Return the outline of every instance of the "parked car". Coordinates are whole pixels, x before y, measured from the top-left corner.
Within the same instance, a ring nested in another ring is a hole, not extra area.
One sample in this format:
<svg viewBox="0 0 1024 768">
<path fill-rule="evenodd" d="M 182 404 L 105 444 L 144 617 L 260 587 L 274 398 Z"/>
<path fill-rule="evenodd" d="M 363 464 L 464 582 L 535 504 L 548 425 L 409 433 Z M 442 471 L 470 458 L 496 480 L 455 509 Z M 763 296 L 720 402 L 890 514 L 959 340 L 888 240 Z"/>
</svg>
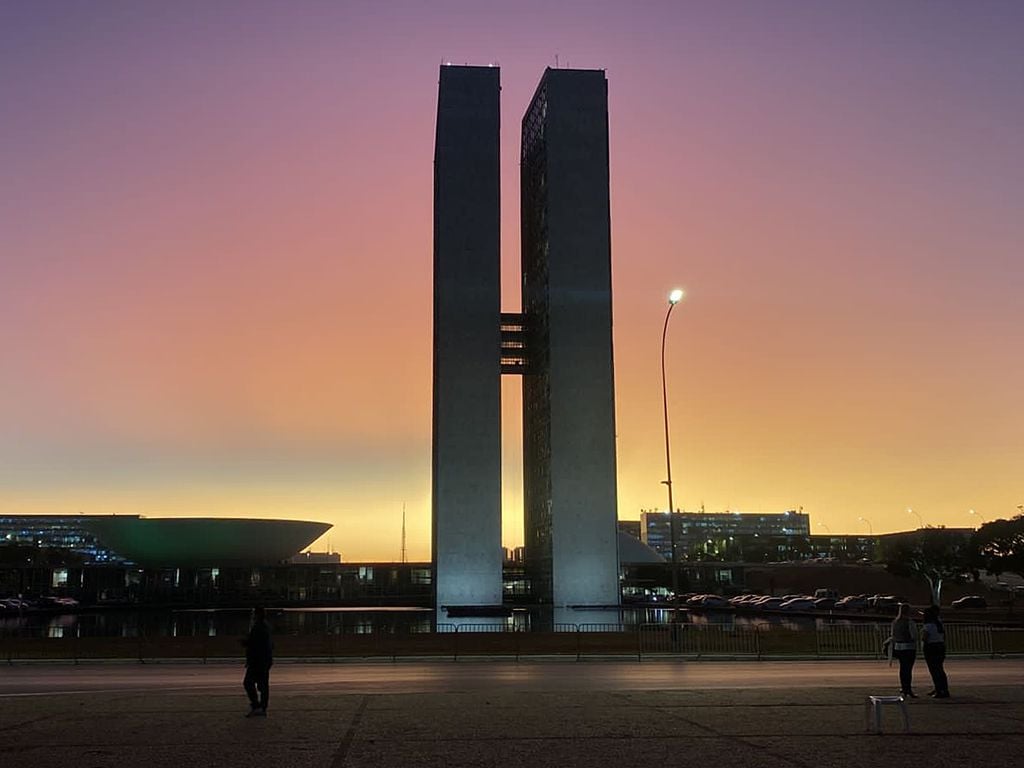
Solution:
<svg viewBox="0 0 1024 768">
<path fill-rule="evenodd" d="M 896 610 L 900 602 L 898 597 L 891 595 L 874 595 L 868 599 L 869 606 L 874 609 L 881 612 L 892 611 Z"/>
<path fill-rule="evenodd" d="M 831 597 L 821 597 L 814 600 L 814 606 L 815 610 L 831 610 L 835 607 L 837 600 Z"/>
<path fill-rule="evenodd" d="M 712 595 L 704 595 L 701 600 L 700 607 L 709 608 L 717 608 L 729 606 L 729 602 L 723 597 L 716 595 Z"/>
<path fill-rule="evenodd" d="M 951 603 L 951 607 L 955 609 L 966 609 L 987 608 L 987 602 L 984 597 L 977 595 L 972 595 L 960 598 Z"/>
<path fill-rule="evenodd" d="M 866 598 L 859 596 L 847 596 L 837 600 L 834 606 L 835 610 L 852 611 L 864 611 L 870 606 Z"/>
<path fill-rule="evenodd" d="M 763 610 L 770 610 L 777 609 L 784 602 L 783 598 L 777 597 L 768 597 L 763 600 L 757 601 L 754 607 Z"/>
<path fill-rule="evenodd" d="M 700 594 L 690 597 L 686 602 L 686 606 L 699 608 L 718 607 L 730 605 L 725 598 L 711 594 Z"/>
<path fill-rule="evenodd" d="M 779 605 L 779 610 L 794 611 L 808 611 L 815 609 L 815 602 L 813 598 L 803 597 L 799 597 L 784 602 Z"/>
</svg>

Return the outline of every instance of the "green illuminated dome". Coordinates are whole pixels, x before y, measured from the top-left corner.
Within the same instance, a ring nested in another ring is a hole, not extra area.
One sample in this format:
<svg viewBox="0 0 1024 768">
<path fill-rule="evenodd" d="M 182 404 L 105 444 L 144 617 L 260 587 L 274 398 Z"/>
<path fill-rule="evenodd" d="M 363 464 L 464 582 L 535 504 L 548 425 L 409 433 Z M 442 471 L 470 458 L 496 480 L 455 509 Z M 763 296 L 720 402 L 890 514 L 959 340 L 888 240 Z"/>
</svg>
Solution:
<svg viewBox="0 0 1024 768">
<path fill-rule="evenodd" d="M 89 517 L 84 523 L 103 545 L 120 555 L 144 566 L 223 567 L 273 564 L 287 559 L 309 545 L 330 528 L 331 524 L 305 521 L 226 518 L 148 518 L 137 516 Z"/>
</svg>

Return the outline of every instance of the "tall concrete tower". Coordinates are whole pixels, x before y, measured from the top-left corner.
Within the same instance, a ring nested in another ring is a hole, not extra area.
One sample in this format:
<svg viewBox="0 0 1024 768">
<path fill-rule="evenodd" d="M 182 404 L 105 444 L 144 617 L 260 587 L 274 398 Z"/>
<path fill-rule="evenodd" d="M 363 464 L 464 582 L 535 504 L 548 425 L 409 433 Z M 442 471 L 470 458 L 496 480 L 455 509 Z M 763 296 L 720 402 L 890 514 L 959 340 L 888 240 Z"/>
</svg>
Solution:
<svg viewBox="0 0 1024 768">
<path fill-rule="evenodd" d="M 612 346 L 607 86 L 603 71 L 547 69 L 522 122 L 522 313 L 500 313 L 499 190 L 499 76 L 497 67 L 441 67 L 435 152 L 434 248 L 433 485 L 433 549 L 437 622 L 450 622 L 455 616 L 484 615 L 502 603 L 500 375 L 523 375 L 526 560 L 534 599 L 551 609 L 554 622 L 609 621 L 598 609 L 619 604 L 617 536 L 615 432 Z"/>
<path fill-rule="evenodd" d="M 618 604 L 617 505 L 612 327 L 607 82 L 602 71 L 547 69 L 523 118 L 521 162 L 522 289 L 529 364 L 524 379 L 524 487 L 527 571 L 535 599 L 555 606 L 555 621 L 574 619 L 565 608 Z"/>
<path fill-rule="evenodd" d="M 500 388 L 500 269 L 499 70 L 495 67 L 442 66 L 440 72 L 435 149 L 434 200 L 434 270 L 432 492 L 433 549 L 435 606 L 438 623 L 448 621 L 447 606 L 494 606 L 502 603 Z"/>
</svg>

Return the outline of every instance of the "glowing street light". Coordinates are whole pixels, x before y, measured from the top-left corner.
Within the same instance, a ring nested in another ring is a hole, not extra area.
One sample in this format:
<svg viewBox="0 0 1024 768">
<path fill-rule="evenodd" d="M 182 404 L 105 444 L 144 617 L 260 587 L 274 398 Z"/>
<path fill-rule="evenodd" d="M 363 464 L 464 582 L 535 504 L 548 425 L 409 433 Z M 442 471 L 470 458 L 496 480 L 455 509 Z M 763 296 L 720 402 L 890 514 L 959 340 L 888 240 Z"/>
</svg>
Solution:
<svg viewBox="0 0 1024 768">
<path fill-rule="evenodd" d="M 667 486 L 669 519 L 670 523 L 672 585 L 676 610 L 678 610 L 678 570 L 677 547 L 677 523 L 673 499 L 670 451 L 670 436 L 667 397 L 666 358 L 666 340 L 670 317 L 675 306 L 682 300 L 684 293 L 681 289 L 673 289 L 668 296 L 669 306 L 666 315 L 663 330 L 661 348 L 661 370 L 663 390 L 663 407 L 666 463 L 666 480 L 662 482 Z"/>
<path fill-rule="evenodd" d="M 822 528 L 826 530 L 825 531 L 831 535 L 831 530 L 829 526 L 822 522 L 818 522 L 817 525 Z"/>
<path fill-rule="evenodd" d="M 908 508 L 906 513 L 914 515 L 918 518 L 921 528 L 925 528 L 921 515 L 911 508 Z"/>
<path fill-rule="evenodd" d="M 859 517 L 858 520 L 864 523 L 868 526 L 870 536 L 873 536 L 873 528 L 871 522 L 867 518 L 863 517 Z"/>
<path fill-rule="evenodd" d="M 982 515 L 978 513 L 973 509 L 968 510 L 969 514 L 978 518 L 981 522 L 983 524 L 987 522 L 987 519 Z"/>
</svg>

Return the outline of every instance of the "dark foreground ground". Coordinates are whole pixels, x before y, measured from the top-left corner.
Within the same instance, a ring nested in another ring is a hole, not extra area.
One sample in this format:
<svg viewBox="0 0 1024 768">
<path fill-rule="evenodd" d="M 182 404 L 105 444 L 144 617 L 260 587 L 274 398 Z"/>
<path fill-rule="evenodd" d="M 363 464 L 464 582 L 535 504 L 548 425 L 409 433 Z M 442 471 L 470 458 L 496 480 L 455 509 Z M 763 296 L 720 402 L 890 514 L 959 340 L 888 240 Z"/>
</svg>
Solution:
<svg viewBox="0 0 1024 768">
<path fill-rule="evenodd" d="M 239 665 L 160 664 L 28 665 L 0 668 L 0 766 L 7 768 L 58 766 L 175 766 L 509 766 L 865 766 L 1024 766 L 1024 661 L 957 660 L 948 665 L 954 697 L 941 702 L 922 696 L 910 704 L 912 733 L 902 734 L 896 711 L 886 711 L 883 736 L 864 733 L 864 696 L 893 693 L 896 672 L 880 662 L 527 662 L 279 664 L 274 670 L 270 717 L 246 720 Z M 928 690 L 923 664 L 917 677 L 920 694 Z"/>
</svg>

